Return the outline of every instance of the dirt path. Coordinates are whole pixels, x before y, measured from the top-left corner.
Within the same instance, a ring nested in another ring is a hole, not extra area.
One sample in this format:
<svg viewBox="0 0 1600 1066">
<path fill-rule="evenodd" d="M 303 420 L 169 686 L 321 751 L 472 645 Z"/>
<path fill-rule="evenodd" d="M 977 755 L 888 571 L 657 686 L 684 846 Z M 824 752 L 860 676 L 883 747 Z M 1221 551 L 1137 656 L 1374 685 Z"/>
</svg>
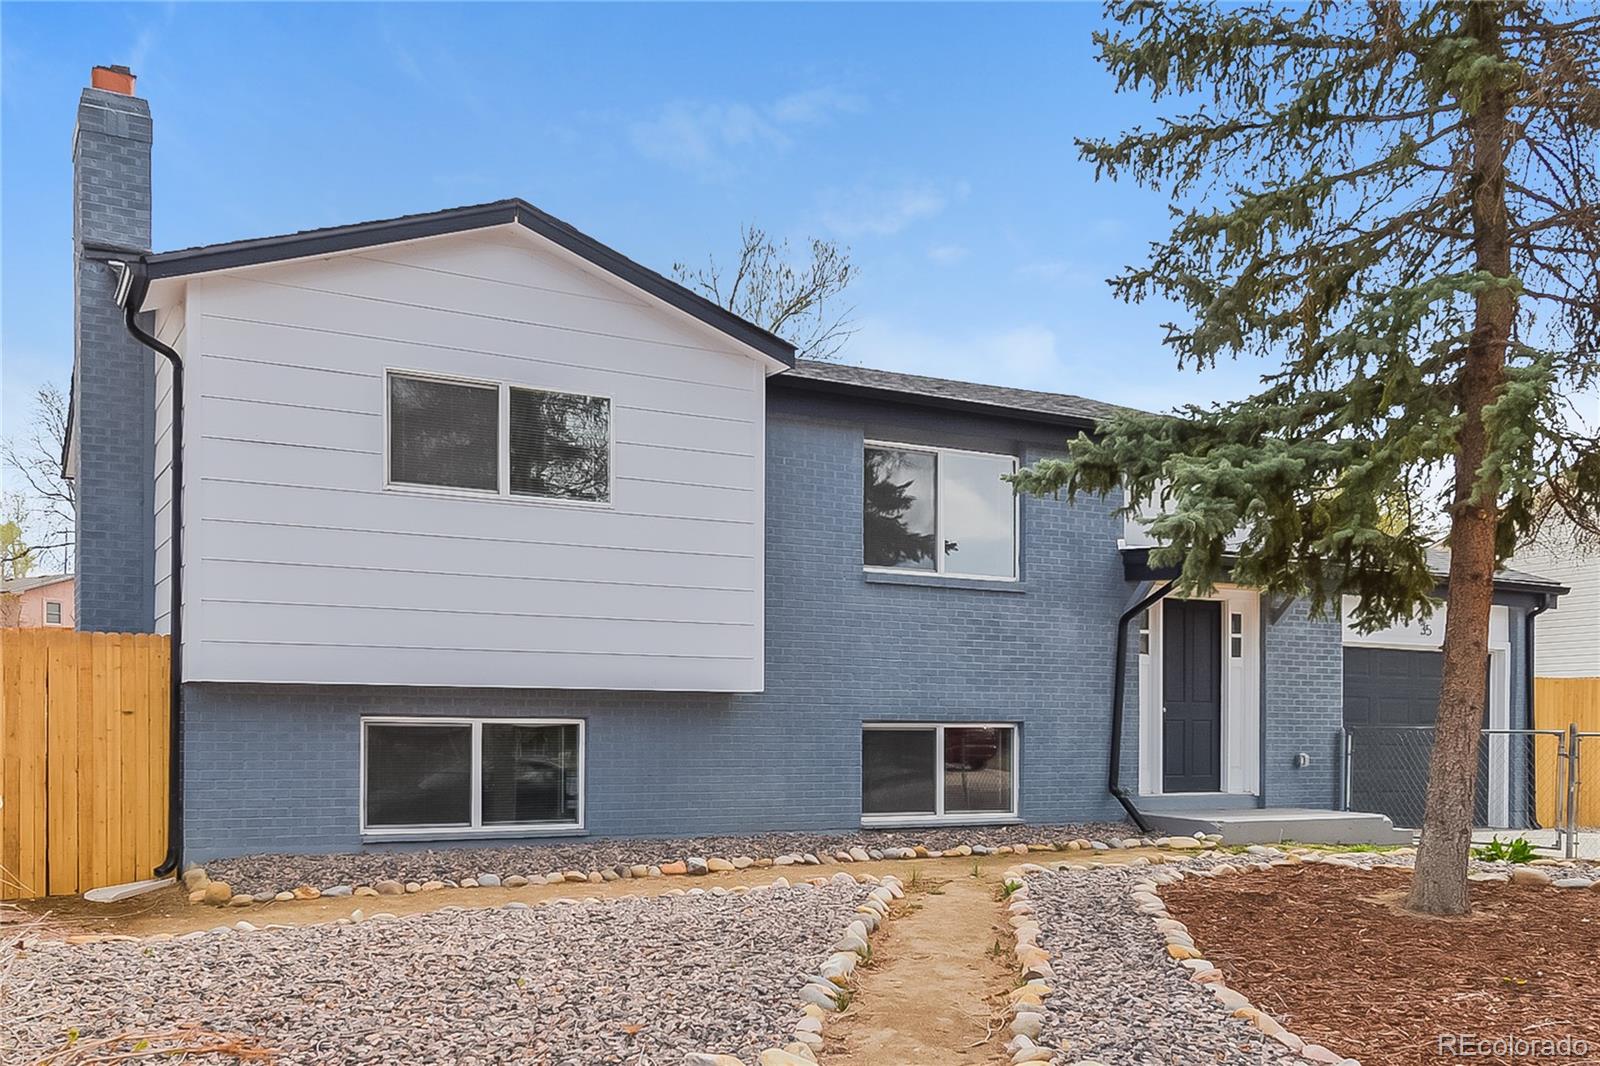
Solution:
<svg viewBox="0 0 1600 1066">
<path fill-rule="evenodd" d="M 823 1062 L 832 1066 L 976 1066 L 1007 1062 L 1004 1046 L 1009 1037 L 1001 1011 L 1004 993 L 1014 984 L 1006 925 L 997 898 L 1001 864 L 979 865 L 977 878 L 969 865 L 965 870 L 940 862 L 906 875 L 907 902 L 873 941 L 873 962 L 859 971 L 850 1008 L 828 1026 Z"/>
<path fill-rule="evenodd" d="M 794 880 L 846 871 L 855 874 L 894 874 L 909 882 L 913 865 L 922 869 L 922 876 L 953 880 L 971 873 L 974 858 L 929 859 L 916 862 L 895 861 L 760 868 L 701 876 L 634 879 L 597 884 L 534 884 L 517 888 L 450 889 L 400 896 L 320 898 L 315 900 L 262 904 L 236 909 L 190 904 L 185 893 L 171 887 L 109 905 L 90 903 L 77 896 L 24 901 L 0 912 L 0 937 L 8 930 L 7 913 L 48 920 L 53 936 L 74 933 L 109 933 L 145 936 L 162 932 L 177 934 L 232 924 L 242 918 L 258 925 L 277 923 L 296 925 L 333 921 L 359 908 L 366 913 L 387 912 L 404 914 L 455 906 L 474 908 L 498 906 L 515 900 L 533 903 L 548 899 L 653 895 L 672 890 L 770 884 L 779 875 Z M 991 891 L 1000 872 L 1017 862 L 1013 856 L 992 856 L 978 860 Z M 1122 854 L 1150 854 L 1141 849 Z"/>
</svg>

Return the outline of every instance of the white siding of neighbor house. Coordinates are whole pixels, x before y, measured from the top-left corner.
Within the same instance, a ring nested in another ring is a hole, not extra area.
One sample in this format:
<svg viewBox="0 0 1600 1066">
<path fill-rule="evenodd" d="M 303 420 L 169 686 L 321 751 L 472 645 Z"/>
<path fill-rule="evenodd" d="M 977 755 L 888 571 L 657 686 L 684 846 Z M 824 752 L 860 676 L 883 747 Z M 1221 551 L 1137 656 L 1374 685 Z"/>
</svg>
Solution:
<svg viewBox="0 0 1600 1066">
<path fill-rule="evenodd" d="M 369 249 L 363 252 L 200 277 L 187 284 L 188 510 L 185 676 L 192 680 L 758 692 L 762 685 L 765 366 L 738 343 L 517 227 Z M 614 489 L 610 507 L 460 496 L 385 486 L 385 370 L 412 371 L 610 397 L 612 408 Z"/>
<path fill-rule="evenodd" d="M 172 443 L 171 436 L 171 402 L 172 368 L 167 358 L 152 353 L 156 370 L 156 412 L 154 451 L 155 489 L 154 494 L 155 590 L 154 594 L 155 628 L 158 633 L 170 633 L 171 516 L 170 512 Z M 185 304 L 180 303 L 157 312 L 154 332 L 157 338 L 184 356 L 187 338 Z"/>
<path fill-rule="evenodd" d="M 1535 624 L 1535 674 L 1544 677 L 1581 677 L 1600 676 L 1600 550 L 1584 554 L 1574 549 L 1567 537 L 1553 530 L 1544 541 L 1526 545 L 1507 565 L 1558 581 L 1572 590 L 1558 599 L 1555 609 L 1540 615 Z"/>
</svg>

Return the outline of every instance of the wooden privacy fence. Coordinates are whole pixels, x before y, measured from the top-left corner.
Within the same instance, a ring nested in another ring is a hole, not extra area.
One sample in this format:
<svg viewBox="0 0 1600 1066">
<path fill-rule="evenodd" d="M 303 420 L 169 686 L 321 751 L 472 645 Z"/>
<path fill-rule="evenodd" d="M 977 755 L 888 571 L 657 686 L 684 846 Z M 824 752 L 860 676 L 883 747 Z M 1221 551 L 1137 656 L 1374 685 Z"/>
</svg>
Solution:
<svg viewBox="0 0 1600 1066">
<path fill-rule="evenodd" d="M 0 629 L 0 876 L 0 899 L 64 894 L 149 878 L 166 853 L 169 728 L 169 642 L 166 636 L 35 629 Z"/>
<path fill-rule="evenodd" d="M 1535 678 L 1534 707 L 1535 727 L 1564 730 L 1575 723 L 1580 733 L 1600 733 L 1600 677 L 1568 678 L 1542 678 Z M 1581 743 L 1578 799 L 1575 824 L 1580 827 L 1600 827 L 1600 739 L 1585 738 Z M 1565 782 L 1559 773 L 1542 771 L 1537 774 L 1537 808 L 1543 825 L 1552 825 L 1558 811 L 1557 790 Z"/>
</svg>

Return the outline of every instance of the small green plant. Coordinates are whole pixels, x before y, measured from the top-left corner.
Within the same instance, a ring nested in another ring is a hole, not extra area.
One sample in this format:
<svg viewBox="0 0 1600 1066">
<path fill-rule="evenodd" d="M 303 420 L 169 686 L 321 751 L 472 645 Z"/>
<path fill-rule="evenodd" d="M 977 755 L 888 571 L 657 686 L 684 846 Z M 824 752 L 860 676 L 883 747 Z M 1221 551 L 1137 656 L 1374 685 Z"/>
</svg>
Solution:
<svg viewBox="0 0 1600 1066">
<path fill-rule="evenodd" d="M 917 888 L 921 882 L 921 873 L 922 871 L 920 866 L 913 866 L 907 886 L 910 888 Z"/>
<path fill-rule="evenodd" d="M 992 957 L 997 958 L 1003 958 L 1008 954 L 1002 940 L 997 937 L 991 946 L 988 950 L 988 954 Z"/>
<path fill-rule="evenodd" d="M 841 988 L 836 995 L 834 1000 L 836 1012 L 843 1012 L 848 1009 L 853 997 L 852 992 L 849 988 Z"/>
<path fill-rule="evenodd" d="M 1507 842 L 1496 836 L 1487 844 L 1474 847 L 1472 853 L 1477 860 L 1488 862 L 1529 863 L 1537 857 L 1534 847 L 1525 837 L 1519 837 Z"/>
<path fill-rule="evenodd" d="M 974 859 L 970 876 L 976 879 L 981 878 L 981 863 L 977 860 Z"/>
<path fill-rule="evenodd" d="M 1019 880 L 1009 879 L 1002 883 L 1000 890 L 1000 899 L 1003 901 L 1008 899 L 1023 887 L 1023 883 Z"/>
</svg>

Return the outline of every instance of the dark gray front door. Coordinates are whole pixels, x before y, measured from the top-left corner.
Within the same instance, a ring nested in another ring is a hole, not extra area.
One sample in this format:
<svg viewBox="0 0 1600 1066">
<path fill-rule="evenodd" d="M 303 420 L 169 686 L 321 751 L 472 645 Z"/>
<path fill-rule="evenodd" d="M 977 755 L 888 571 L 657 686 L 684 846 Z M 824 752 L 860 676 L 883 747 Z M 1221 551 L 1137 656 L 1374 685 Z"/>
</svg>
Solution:
<svg viewBox="0 0 1600 1066">
<path fill-rule="evenodd" d="M 1220 689 L 1221 645 L 1221 604 L 1214 601 L 1167 600 L 1163 602 L 1163 791 L 1168 792 L 1199 792 L 1220 791 L 1221 694 Z"/>
</svg>

